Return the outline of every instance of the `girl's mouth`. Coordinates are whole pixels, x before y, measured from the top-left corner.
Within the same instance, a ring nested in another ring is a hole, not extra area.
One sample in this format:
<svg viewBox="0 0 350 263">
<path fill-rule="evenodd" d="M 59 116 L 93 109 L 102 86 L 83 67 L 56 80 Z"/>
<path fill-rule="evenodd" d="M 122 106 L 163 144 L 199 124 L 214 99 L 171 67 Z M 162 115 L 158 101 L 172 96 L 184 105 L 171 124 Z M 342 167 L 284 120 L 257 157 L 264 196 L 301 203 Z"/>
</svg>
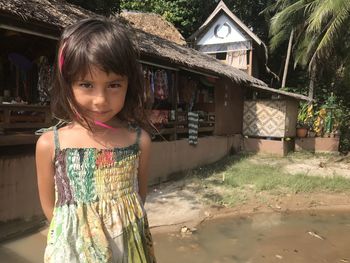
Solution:
<svg viewBox="0 0 350 263">
<path fill-rule="evenodd" d="M 108 111 L 97 111 L 91 110 L 93 111 L 88 111 L 91 112 L 93 114 L 101 115 L 109 113 L 111 111 L 106 110 Z"/>
</svg>

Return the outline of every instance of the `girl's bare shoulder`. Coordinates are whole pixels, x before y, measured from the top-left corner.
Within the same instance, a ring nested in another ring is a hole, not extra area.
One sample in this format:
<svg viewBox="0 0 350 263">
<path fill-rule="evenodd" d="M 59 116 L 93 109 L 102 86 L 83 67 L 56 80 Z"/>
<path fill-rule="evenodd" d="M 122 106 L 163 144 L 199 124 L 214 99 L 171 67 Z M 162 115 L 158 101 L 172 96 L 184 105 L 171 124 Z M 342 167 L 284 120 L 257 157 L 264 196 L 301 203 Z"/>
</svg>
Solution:
<svg viewBox="0 0 350 263">
<path fill-rule="evenodd" d="M 141 129 L 140 137 L 139 141 L 141 149 L 145 147 L 149 147 L 151 143 L 151 138 L 148 132 L 143 129 Z"/>
<path fill-rule="evenodd" d="M 37 141 L 36 146 L 37 151 L 41 151 L 50 152 L 53 150 L 54 146 L 54 132 L 52 131 L 47 131 L 40 136 Z"/>
<path fill-rule="evenodd" d="M 60 134 L 74 132 L 78 132 L 86 129 L 81 126 L 77 124 L 74 124 L 70 123 L 66 125 L 62 127 L 61 127 L 58 129 L 57 130 Z"/>
</svg>

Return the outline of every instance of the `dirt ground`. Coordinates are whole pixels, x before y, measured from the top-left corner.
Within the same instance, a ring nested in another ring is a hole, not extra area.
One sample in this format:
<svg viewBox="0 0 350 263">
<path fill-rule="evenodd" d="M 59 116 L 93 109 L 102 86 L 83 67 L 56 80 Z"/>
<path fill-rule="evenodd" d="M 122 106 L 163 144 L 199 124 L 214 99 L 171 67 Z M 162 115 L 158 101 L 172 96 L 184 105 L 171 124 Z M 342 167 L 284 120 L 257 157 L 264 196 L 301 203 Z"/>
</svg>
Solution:
<svg viewBox="0 0 350 263">
<path fill-rule="evenodd" d="M 283 170 L 291 174 L 306 173 L 307 175 L 314 176 L 330 177 L 331 176 L 342 176 L 350 179 L 350 155 L 346 156 L 342 156 L 337 154 L 318 154 L 316 155 L 304 153 L 296 153 L 292 155 L 294 157 L 277 158 L 274 160 L 269 156 L 264 156 L 256 155 L 249 159 L 252 162 L 259 163 L 262 161 L 264 161 L 271 165 L 278 164 L 283 166 Z"/>
<path fill-rule="evenodd" d="M 146 208 L 153 233 L 162 232 L 177 231 L 184 227 L 193 228 L 197 226 L 202 222 L 219 217 L 240 215 L 253 213 L 270 212 L 287 213 L 292 211 L 309 210 L 340 210 L 338 211 L 350 210 L 350 193 L 319 193 L 297 194 L 286 194 L 278 195 L 266 193 L 252 193 L 249 189 L 246 191 L 247 199 L 243 202 L 233 207 L 225 207 L 217 205 L 211 205 L 203 201 L 197 187 L 197 191 L 193 191 L 193 181 L 184 179 L 174 182 L 164 183 L 150 188 L 146 204 Z M 333 155 L 320 155 L 316 156 L 310 155 L 303 155 L 276 159 L 257 155 L 250 158 L 250 162 L 267 162 L 272 165 L 280 165 L 287 173 L 295 174 L 306 171 L 309 176 L 323 176 L 325 177 L 338 175 L 350 178 L 350 158 Z"/>
</svg>

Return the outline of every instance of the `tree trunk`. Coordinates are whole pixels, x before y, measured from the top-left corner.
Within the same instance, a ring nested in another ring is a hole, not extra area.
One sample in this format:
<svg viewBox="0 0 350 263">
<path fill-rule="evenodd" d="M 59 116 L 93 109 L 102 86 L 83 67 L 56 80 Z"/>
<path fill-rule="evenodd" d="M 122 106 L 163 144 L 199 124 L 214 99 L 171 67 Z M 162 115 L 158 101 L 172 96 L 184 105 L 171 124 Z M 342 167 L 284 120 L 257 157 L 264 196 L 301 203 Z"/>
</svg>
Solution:
<svg viewBox="0 0 350 263">
<path fill-rule="evenodd" d="M 292 30 L 290 35 L 288 47 L 286 60 L 285 63 L 284 71 L 283 75 L 282 84 L 281 88 L 284 88 L 286 83 L 286 81 L 288 70 L 289 62 L 292 48 L 292 44 L 294 32 L 294 30 Z"/>
<path fill-rule="evenodd" d="M 313 68 L 312 71 L 310 75 L 310 81 L 309 86 L 308 97 L 312 100 L 314 97 L 315 80 L 315 71 Z"/>
</svg>

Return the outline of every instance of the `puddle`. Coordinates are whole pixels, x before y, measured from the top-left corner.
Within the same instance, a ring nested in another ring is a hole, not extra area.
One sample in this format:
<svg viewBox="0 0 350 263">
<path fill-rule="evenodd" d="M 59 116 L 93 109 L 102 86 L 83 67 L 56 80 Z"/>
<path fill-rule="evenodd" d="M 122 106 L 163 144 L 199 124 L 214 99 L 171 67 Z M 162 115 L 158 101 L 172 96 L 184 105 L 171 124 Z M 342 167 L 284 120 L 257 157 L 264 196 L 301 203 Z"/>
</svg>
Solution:
<svg viewBox="0 0 350 263">
<path fill-rule="evenodd" d="M 350 234 L 350 213 L 333 213 L 317 212 L 317 214 L 303 213 L 293 213 L 288 215 L 276 214 L 260 214 L 244 217 L 209 221 L 204 224 L 192 235 L 170 234 L 155 235 L 155 247 L 159 262 L 205 263 L 234 262 L 246 263 L 255 262 L 288 262 L 292 263 L 329 262 L 350 262 L 350 252 L 349 248 Z"/>
<path fill-rule="evenodd" d="M 186 234 L 182 235 L 177 233 L 154 235 L 156 253 L 159 263 L 207 263 L 223 263 L 227 262 L 240 263 L 288 262 L 292 263 L 329 262 L 350 262 L 350 252 L 349 248 L 350 234 L 350 213 L 315 212 L 317 213 L 302 213 L 280 214 L 276 213 L 266 214 L 257 214 L 245 217 L 218 219 L 204 223 L 192 235 Z M 43 263 L 43 256 L 46 239 L 46 229 L 32 235 L 13 241 L 0 244 L 0 262 L 13 263 Z"/>
</svg>

